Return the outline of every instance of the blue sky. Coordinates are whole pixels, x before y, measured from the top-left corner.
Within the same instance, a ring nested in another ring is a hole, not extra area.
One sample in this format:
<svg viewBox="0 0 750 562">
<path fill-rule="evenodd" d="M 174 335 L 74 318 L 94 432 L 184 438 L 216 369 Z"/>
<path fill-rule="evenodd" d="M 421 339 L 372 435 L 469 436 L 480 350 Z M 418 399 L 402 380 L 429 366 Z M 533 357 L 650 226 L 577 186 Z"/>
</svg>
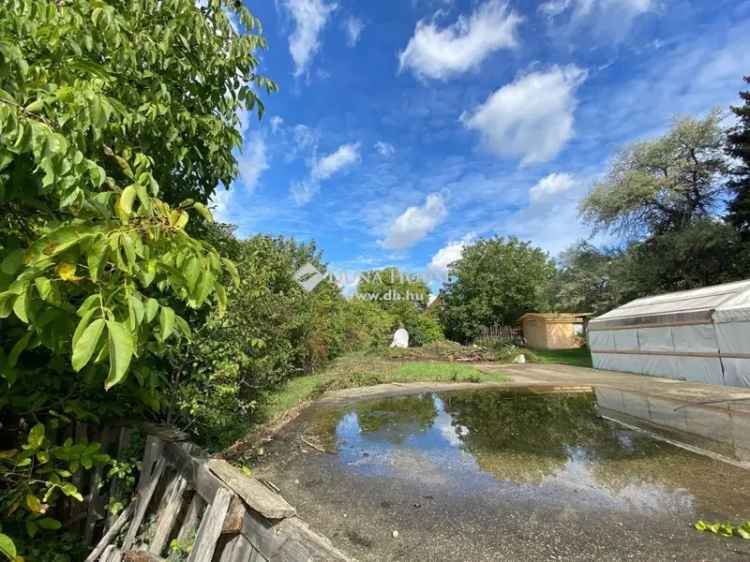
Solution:
<svg viewBox="0 0 750 562">
<path fill-rule="evenodd" d="M 677 114 L 701 115 L 737 102 L 743 74 L 750 74 L 750 0 L 377 0 L 265 0 L 247 4 L 263 23 L 269 49 L 261 53 L 261 72 L 278 82 L 281 91 L 265 98 L 267 113 L 261 122 L 243 117 L 245 144 L 239 159 L 241 174 L 229 190 L 216 197 L 218 217 L 237 225 L 240 236 L 269 232 L 317 242 L 332 270 L 349 273 L 391 265 L 440 275 L 468 240 L 499 234 L 530 240 L 553 255 L 592 233 L 577 218 L 577 204 L 623 144 L 661 134 Z"/>
</svg>

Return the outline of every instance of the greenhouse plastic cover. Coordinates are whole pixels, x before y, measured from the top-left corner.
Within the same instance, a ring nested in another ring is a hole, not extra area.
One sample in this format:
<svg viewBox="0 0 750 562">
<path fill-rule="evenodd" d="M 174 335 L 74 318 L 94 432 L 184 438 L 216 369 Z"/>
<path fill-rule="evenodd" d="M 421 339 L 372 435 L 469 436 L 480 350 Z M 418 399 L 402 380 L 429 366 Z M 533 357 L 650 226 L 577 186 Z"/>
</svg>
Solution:
<svg viewBox="0 0 750 562">
<path fill-rule="evenodd" d="M 589 343 L 595 368 L 621 371 L 715 384 L 750 387 L 750 281 L 743 281 L 635 300 L 594 319 L 589 323 Z"/>
</svg>

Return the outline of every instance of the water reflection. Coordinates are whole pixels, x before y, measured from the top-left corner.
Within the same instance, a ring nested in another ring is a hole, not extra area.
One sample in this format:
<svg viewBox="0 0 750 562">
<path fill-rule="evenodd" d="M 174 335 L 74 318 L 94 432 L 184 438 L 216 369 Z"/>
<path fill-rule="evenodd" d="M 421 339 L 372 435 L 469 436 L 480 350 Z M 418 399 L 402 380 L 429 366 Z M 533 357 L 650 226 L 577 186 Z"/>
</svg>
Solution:
<svg viewBox="0 0 750 562">
<path fill-rule="evenodd" d="M 716 502 L 716 491 L 701 493 L 700 486 L 711 476 L 712 462 L 649 438 L 642 434 L 621 429 L 598 418 L 593 397 L 587 394 L 567 395 L 545 395 L 488 391 L 484 390 L 393 398 L 356 404 L 343 410 L 321 416 L 318 427 L 336 448 L 339 463 L 345 470 L 361 476 L 397 478 L 448 494 L 475 494 L 480 497 L 503 496 L 503 500 L 530 501 L 567 508 L 573 503 L 577 509 L 609 509 L 645 512 L 684 512 L 694 510 L 695 503 L 710 498 Z"/>
</svg>

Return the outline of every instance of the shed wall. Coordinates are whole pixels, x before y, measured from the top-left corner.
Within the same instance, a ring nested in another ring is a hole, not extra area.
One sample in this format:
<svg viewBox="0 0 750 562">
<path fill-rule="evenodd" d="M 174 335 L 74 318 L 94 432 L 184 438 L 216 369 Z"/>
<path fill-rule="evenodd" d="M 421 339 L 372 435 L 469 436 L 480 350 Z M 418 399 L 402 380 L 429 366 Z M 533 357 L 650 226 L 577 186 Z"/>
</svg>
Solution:
<svg viewBox="0 0 750 562">
<path fill-rule="evenodd" d="M 573 349 L 581 346 L 581 338 L 576 334 L 575 325 L 573 322 L 567 323 L 554 322 L 546 324 L 546 335 L 547 349 Z"/>
<path fill-rule="evenodd" d="M 542 349 L 546 349 L 547 344 L 545 322 L 540 318 L 524 318 L 522 324 L 522 330 L 528 346 L 532 348 Z"/>
</svg>

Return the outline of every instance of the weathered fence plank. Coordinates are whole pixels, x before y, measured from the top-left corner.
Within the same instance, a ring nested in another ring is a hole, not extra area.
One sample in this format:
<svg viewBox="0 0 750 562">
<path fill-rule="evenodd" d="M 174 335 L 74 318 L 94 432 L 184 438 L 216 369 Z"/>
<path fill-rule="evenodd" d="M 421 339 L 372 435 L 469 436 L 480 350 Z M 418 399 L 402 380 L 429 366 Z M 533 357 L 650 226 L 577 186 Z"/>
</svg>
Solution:
<svg viewBox="0 0 750 562">
<path fill-rule="evenodd" d="M 270 562 L 317 562 L 350 561 L 349 557 L 334 547 L 330 540 L 312 531 L 307 524 L 296 517 L 288 518 L 274 522 L 264 519 L 256 514 L 247 511 L 244 519 L 242 533 L 260 552 Z"/>
<path fill-rule="evenodd" d="M 100 559 L 99 558 L 100 562 L 109 562 L 115 549 L 116 548 L 112 545 L 108 545 L 104 550 Z"/>
<path fill-rule="evenodd" d="M 226 542 L 219 558 L 219 562 L 232 562 L 234 559 L 234 553 L 237 549 L 240 541 L 244 539 L 241 534 L 237 534 L 228 541 Z"/>
<path fill-rule="evenodd" d="M 177 541 L 181 543 L 191 541 L 195 536 L 201 517 L 201 515 L 204 510 L 206 503 L 198 493 L 195 493 L 188 507 L 184 520 L 177 537 Z"/>
<path fill-rule="evenodd" d="M 136 510 L 127 533 L 123 542 L 123 550 L 130 550 L 137 535 L 138 531 L 147 511 L 149 504 L 163 472 L 167 461 L 162 457 L 158 459 L 152 473 L 149 475 L 146 467 L 150 465 L 144 461 L 144 468 L 141 476 L 147 475 L 139 484 L 135 500 L 136 506 Z"/>
<path fill-rule="evenodd" d="M 232 492 L 224 488 L 220 488 L 216 493 L 213 502 L 206 511 L 201 522 L 195 542 L 188 558 L 188 562 L 211 562 L 216 546 L 218 540 L 221 534 L 221 530 L 233 496 Z"/>
<path fill-rule="evenodd" d="M 235 495 L 233 498 L 222 528 L 222 534 L 228 534 L 230 535 L 240 533 L 241 531 L 245 513 L 247 509 L 246 505 L 240 497 Z"/>
<path fill-rule="evenodd" d="M 182 504 L 183 494 L 187 486 L 187 481 L 181 473 L 177 473 L 170 482 L 164 494 L 159 512 L 157 514 L 157 525 L 155 533 L 148 550 L 153 554 L 160 555 L 162 551 L 166 546 L 167 542 L 176 522 Z"/>
<path fill-rule="evenodd" d="M 180 433 L 160 431 L 159 436 L 150 435 L 147 440 L 142 468 L 134 498 L 93 549 L 86 562 L 165 562 L 161 556 L 175 532 L 175 525 L 182 520 L 176 537 L 183 547 L 193 544 L 187 562 L 351 562 L 350 558 L 334 547 L 328 539 L 314 532 L 296 516 L 296 510 L 274 491 L 222 460 L 207 458 L 205 452 L 188 442 L 165 441 L 161 439 L 184 438 Z M 154 534 L 141 529 L 147 513 L 154 512 Z M 121 550 L 116 547 L 118 538 L 124 532 Z M 147 543 L 134 546 L 136 539 Z M 170 481 L 164 481 L 168 469 Z M 190 504 L 184 504 L 190 496 Z"/>
<path fill-rule="evenodd" d="M 209 470 L 219 478 L 225 485 L 233 490 L 248 506 L 268 519 L 281 519 L 296 515 L 296 510 L 279 495 L 273 492 L 257 480 L 247 476 L 224 460 L 212 459 L 208 461 Z"/>
<path fill-rule="evenodd" d="M 126 509 L 122 512 L 89 555 L 84 562 L 94 562 L 98 560 L 100 555 L 111 545 L 109 544 L 117 535 L 135 511 L 135 502 L 131 502 Z M 102 560 L 107 560 L 107 558 L 103 556 Z"/>
<path fill-rule="evenodd" d="M 224 488 L 223 483 L 208 469 L 208 463 L 206 458 L 192 456 L 191 452 L 196 449 L 188 443 L 167 443 L 164 448 L 164 455 L 168 462 L 186 478 L 191 484 L 191 485 L 208 505 L 212 502 L 217 490 Z"/>
<path fill-rule="evenodd" d="M 163 558 L 148 552 L 140 550 L 130 551 L 126 552 L 123 556 L 123 562 L 167 562 Z"/>
</svg>

